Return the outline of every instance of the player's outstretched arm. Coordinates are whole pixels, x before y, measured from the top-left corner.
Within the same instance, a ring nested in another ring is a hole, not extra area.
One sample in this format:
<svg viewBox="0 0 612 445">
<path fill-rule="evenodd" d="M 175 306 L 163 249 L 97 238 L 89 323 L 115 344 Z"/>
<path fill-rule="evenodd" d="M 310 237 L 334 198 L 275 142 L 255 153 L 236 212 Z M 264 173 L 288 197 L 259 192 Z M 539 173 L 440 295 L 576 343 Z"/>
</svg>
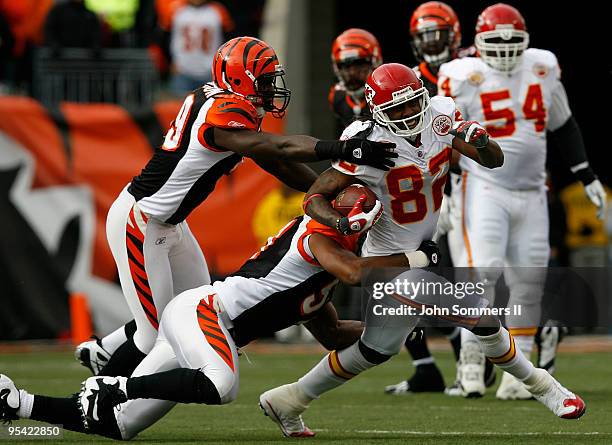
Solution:
<svg viewBox="0 0 612 445">
<path fill-rule="evenodd" d="M 368 257 L 359 257 L 352 252 L 344 248 L 330 238 L 320 233 L 313 233 L 309 239 L 309 246 L 312 253 L 316 259 L 323 268 L 343 282 L 349 285 L 360 285 L 365 269 L 391 267 L 409 267 L 410 265 L 408 258 L 404 253 L 386 256 Z"/>
<path fill-rule="evenodd" d="M 288 186 L 296 190 L 303 192 L 307 192 L 310 188 L 317 178 L 317 175 L 312 169 L 305 165 L 300 163 L 288 161 L 283 161 L 276 159 L 268 159 L 256 158 L 255 161 L 260 167 L 277 178 Z"/>
<path fill-rule="evenodd" d="M 336 310 L 332 303 L 328 302 L 325 306 L 318 311 L 318 315 L 304 324 L 304 325 L 317 340 L 320 344 L 328 350 L 338 350 L 346 348 L 356 342 L 360 337 L 363 331 L 364 323 L 360 321 L 352 320 L 339 320 Z"/>
<path fill-rule="evenodd" d="M 331 159 L 342 159 L 355 164 L 368 165 L 381 169 L 386 170 L 395 165 L 392 159 L 398 156 L 394 149 L 396 144 L 385 142 L 378 142 L 355 138 L 342 141 L 336 140 L 321 140 L 305 135 L 278 135 L 270 133 L 245 130 L 228 130 L 215 127 L 213 131 L 213 145 L 253 158 L 272 158 L 300 162 L 313 162 Z"/>
<path fill-rule="evenodd" d="M 504 156 L 500 147 L 494 140 L 490 139 L 488 133 L 481 125 L 474 121 L 458 121 L 449 133 L 455 136 L 452 143 L 453 148 L 483 166 L 489 168 L 493 168 L 502 167 L 504 160 Z"/>
</svg>

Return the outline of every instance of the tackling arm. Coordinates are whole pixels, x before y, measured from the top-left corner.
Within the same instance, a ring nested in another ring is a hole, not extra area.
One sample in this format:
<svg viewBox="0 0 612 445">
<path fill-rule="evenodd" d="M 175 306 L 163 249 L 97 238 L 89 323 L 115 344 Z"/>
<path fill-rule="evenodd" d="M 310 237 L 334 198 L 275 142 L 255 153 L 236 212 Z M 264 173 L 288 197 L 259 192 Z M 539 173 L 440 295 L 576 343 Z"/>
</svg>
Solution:
<svg viewBox="0 0 612 445">
<path fill-rule="evenodd" d="M 399 156 L 393 150 L 396 145 L 391 143 L 370 141 L 366 139 L 348 139 L 343 141 L 335 140 L 331 141 L 321 140 L 305 135 L 278 135 L 270 133 L 247 130 L 228 130 L 214 127 L 212 133 L 212 143 L 216 146 L 253 158 L 270 158 L 300 162 L 314 162 L 329 159 L 342 159 L 357 164 L 364 164 L 387 170 L 395 164 L 391 159 Z"/>
<path fill-rule="evenodd" d="M 312 334 L 317 340 L 323 346 L 328 350 L 338 350 L 346 348 L 356 342 L 360 337 L 363 331 L 364 322 L 351 320 L 339 320 L 336 310 L 332 303 L 330 301 L 318 311 L 318 315 L 304 324 L 304 325 Z"/>
<path fill-rule="evenodd" d="M 404 253 L 386 256 L 368 257 L 359 257 L 352 252 L 344 248 L 328 237 L 319 233 L 315 233 L 310 236 L 309 243 L 310 250 L 319 263 L 323 268 L 343 282 L 350 285 L 360 285 L 364 271 L 369 268 L 398 267 L 409 267 L 410 265 L 408 258 Z"/>
</svg>

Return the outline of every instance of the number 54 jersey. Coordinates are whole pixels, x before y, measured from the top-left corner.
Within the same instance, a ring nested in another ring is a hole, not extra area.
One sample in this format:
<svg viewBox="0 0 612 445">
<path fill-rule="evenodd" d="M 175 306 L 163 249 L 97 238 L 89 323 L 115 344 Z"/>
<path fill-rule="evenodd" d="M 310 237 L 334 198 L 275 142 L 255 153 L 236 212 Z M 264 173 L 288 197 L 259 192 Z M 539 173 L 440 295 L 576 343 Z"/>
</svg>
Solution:
<svg viewBox="0 0 612 445">
<path fill-rule="evenodd" d="M 464 118 L 480 122 L 491 136 L 498 142 L 504 153 L 504 166 L 491 170 L 463 158 L 460 163 L 461 168 L 469 173 L 512 190 L 539 189 L 545 184 L 546 130 L 554 130 L 562 126 L 571 115 L 564 88 L 560 81 L 560 72 L 555 54 L 544 50 L 529 48 L 524 52 L 518 65 L 512 73 L 502 73 L 491 68 L 480 59 L 471 57 L 454 60 L 441 66 L 438 82 L 440 93 L 454 98 Z"/>
<path fill-rule="evenodd" d="M 454 102 L 451 98 L 437 96 L 432 98 L 430 107 L 424 116 L 425 122 L 429 122 L 424 131 L 420 133 L 414 142 L 395 135 L 385 127 L 370 121 L 356 121 L 346 128 L 341 139 L 368 135 L 367 139 L 375 141 L 386 141 L 395 143 L 399 157 L 395 160 L 395 167 L 388 171 L 383 171 L 372 167 L 350 164 L 344 161 L 335 161 L 332 167 L 345 174 L 353 176 L 371 189 L 382 203 L 384 207 L 383 215 L 368 233 L 363 249 L 363 255 L 379 256 L 416 250 L 422 241 L 433 238 L 442 201 L 444 187 L 449 169 L 453 136 L 448 133 L 456 119 L 461 119 Z"/>
</svg>

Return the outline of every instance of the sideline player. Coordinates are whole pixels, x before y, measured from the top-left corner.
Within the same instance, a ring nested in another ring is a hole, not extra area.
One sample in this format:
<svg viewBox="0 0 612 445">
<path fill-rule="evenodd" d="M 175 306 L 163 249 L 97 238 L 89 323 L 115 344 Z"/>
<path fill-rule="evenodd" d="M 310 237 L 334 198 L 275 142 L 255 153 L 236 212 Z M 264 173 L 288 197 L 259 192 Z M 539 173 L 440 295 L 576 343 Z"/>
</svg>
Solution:
<svg viewBox="0 0 612 445">
<path fill-rule="evenodd" d="M 346 347 L 357 340 L 363 329 L 362 322 L 339 320 L 331 301 L 332 289 L 339 280 L 352 285 L 360 283 L 363 269 L 375 267 L 409 267 L 409 257 L 403 253 L 389 256 L 359 257 L 355 254 L 359 233 L 347 237 L 305 215 L 290 222 L 235 273 L 224 280 L 183 292 L 170 302 L 163 314 L 156 344 L 131 377 L 90 377 L 78 397 L 56 398 L 30 394 L 24 390 L 18 391 L 8 377 L 0 375 L 0 420 L 7 421 L 26 418 L 58 424 L 75 431 L 101 434 L 116 439 L 130 439 L 165 415 L 178 402 L 187 403 L 224 404 L 229 403 L 237 397 L 239 379 L 237 347 L 242 347 L 257 338 L 302 322 L 324 346 L 330 349 Z M 379 200 L 368 213 L 363 208 L 366 194 L 351 202 L 343 202 L 351 211 L 345 217 L 349 225 L 358 224 L 365 230 L 376 222 L 382 211 Z M 425 243 L 424 251 L 435 252 L 435 246 Z M 120 410 L 113 409 L 121 402 Z"/>
<path fill-rule="evenodd" d="M 107 238 L 118 269 L 121 286 L 135 321 L 99 340 L 86 342 L 77 348 L 76 357 L 96 374 L 105 366 L 104 375 L 129 375 L 154 344 L 161 315 L 167 303 L 180 292 L 211 282 L 204 256 L 186 221 L 188 216 L 213 190 L 220 177 L 229 173 L 245 157 L 251 157 L 263 168 L 294 189 L 306 192 L 316 177 L 313 171 L 298 162 L 312 162 L 325 159 L 345 159 L 352 162 L 369 164 L 387 170 L 392 164 L 391 144 L 379 144 L 356 139 L 345 141 L 324 141 L 308 136 L 286 136 L 260 132 L 260 125 L 266 111 L 279 118 L 284 113 L 289 103 L 290 91 L 284 87 L 284 70 L 271 46 L 253 37 L 238 37 L 227 42 L 218 50 L 212 66 L 213 83 L 207 84 L 188 95 L 166 135 L 163 146 L 156 151 L 141 173 L 128 184 L 110 208 L 107 220 Z"/>
<path fill-rule="evenodd" d="M 555 55 L 548 51 L 529 47 L 529 37 L 523 17 L 514 7 L 500 3 L 484 9 L 477 21 L 475 43 L 480 57 L 457 59 L 441 66 L 439 83 L 441 91 L 454 98 L 464 117 L 482 122 L 488 133 L 498 141 L 504 152 L 505 162 L 503 168 L 493 172 L 462 158 L 460 162 L 463 178 L 460 200 L 463 204 L 461 225 L 464 248 L 456 266 L 490 268 L 487 292 L 493 304 L 495 284 L 505 264 L 504 277 L 510 291 L 509 307 L 522 304 L 523 312 L 531 315 L 531 320 L 513 315 L 506 317 L 506 323 L 519 348 L 529 358 L 541 313 L 540 305 L 549 257 L 549 222 L 545 184 L 546 130 L 556 139 L 572 171 L 585 187 L 587 195 L 598 208 L 598 214 L 603 216 L 606 202 L 605 191 L 589 165 L 579 127 L 571 112 Z M 463 395 L 479 396 L 485 392 L 483 372 L 484 356 L 474 336 L 464 330 L 462 334 L 462 351 L 458 374 Z M 500 399 L 525 399 L 533 397 L 521 383 L 505 372 L 496 395 Z"/>
<path fill-rule="evenodd" d="M 375 122 L 355 122 L 345 130 L 344 137 L 359 135 L 374 140 L 388 140 L 396 143 L 399 156 L 395 168 L 385 173 L 339 161 L 318 178 L 307 195 L 306 213 L 324 224 L 338 227 L 341 232 L 349 234 L 359 230 L 359 226 L 347 225 L 340 214 L 329 205 L 327 198 L 357 179 L 372 189 L 384 204 L 384 212 L 377 224 L 369 232 L 362 251 L 365 256 L 390 254 L 409 250 L 411 269 L 428 266 L 431 260 L 416 248 L 434 235 L 450 157 L 449 145 L 471 159 L 489 168 L 503 165 L 503 154 L 498 146 L 475 121 L 456 122 L 456 108 L 453 99 L 439 96 L 430 99 L 422 82 L 411 69 L 399 64 L 383 64 L 372 73 L 366 84 L 366 94 Z M 392 316 L 372 317 L 368 310 L 364 331 L 359 341 L 345 349 L 331 352 L 304 376 L 296 382 L 269 390 L 260 396 L 260 405 L 268 416 L 279 425 L 284 435 L 309 435 L 310 431 L 303 427 L 301 416 L 310 402 L 326 392 L 343 384 L 362 372 L 384 362 L 399 351 L 418 320 L 405 320 Z M 585 409 L 581 399 L 565 389 L 546 371 L 536 369 L 514 346 L 513 338 L 498 320 L 483 317 L 483 325 L 474 329 L 488 356 L 499 366 L 525 381 L 535 396 L 558 416 L 572 418 L 581 416 Z M 378 301 L 395 307 L 392 297 Z M 420 295 L 412 295 L 417 302 Z"/>
<path fill-rule="evenodd" d="M 337 120 L 338 128 L 340 128 L 339 134 L 357 118 L 371 117 L 364 95 L 364 85 L 370 73 L 382 63 L 381 49 L 376 37 L 366 30 L 356 28 L 352 28 L 343 32 L 333 41 L 331 54 L 332 66 L 338 82 L 331 87 L 328 96 L 329 104 Z"/>
</svg>

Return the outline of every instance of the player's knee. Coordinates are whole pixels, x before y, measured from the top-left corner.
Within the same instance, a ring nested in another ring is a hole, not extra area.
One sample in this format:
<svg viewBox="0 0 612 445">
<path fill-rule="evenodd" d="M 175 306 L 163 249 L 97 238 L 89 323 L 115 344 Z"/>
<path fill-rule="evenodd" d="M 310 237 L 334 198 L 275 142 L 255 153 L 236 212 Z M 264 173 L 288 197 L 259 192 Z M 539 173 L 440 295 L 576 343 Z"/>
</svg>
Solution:
<svg viewBox="0 0 612 445">
<path fill-rule="evenodd" d="M 196 403 L 199 403 L 211 405 L 217 405 L 221 404 L 221 390 L 225 389 L 221 386 L 220 388 L 203 371 L 200 369 L 198 370 L 193 370 L 193 387 Z"/>
<path fill-rule="evenodd" d="M 472 330 L 473 333 L 478 336 L 486 336 L 493 335 L 499 331 L 501 324 L 499 320 L 496 316 L 490 315 L 484 315 L 479 321 L 479 322 Z"/>
<path fill-rule="evenodd" d="M 206 373 L 202 370 L 200 370 L 199 384 L 202 391 L 202 395 L 208 397 L 199 403 L 212 404 L 226 404 L 232 402 L 236 397 L 236 391 L 233 391 L 235 385 L 236 379 L 235 375 L 231 372 L 213 373 L 208 372 Z"/>
<path fill-rule="evenodd" d="M 358 343 L 359 350 L 362 355 L 368 362 L 373 364 L 378 365 L 385 362 L 385 361 L 389 360 L 392 355 L 384 354 L 373 349 L 364 344 L 360 339 Z"/>
<path fill-rule="evenodd" d="M 147 355 L 151 351 L 155 343 L 157 336 L 157 330 L 153 328 L 150 324 L 144 326 L 140 323 L 137 322 L 137 328 L 133 335 L 133 339 L 134 343 L 139 350 Z"/>
</svg>

